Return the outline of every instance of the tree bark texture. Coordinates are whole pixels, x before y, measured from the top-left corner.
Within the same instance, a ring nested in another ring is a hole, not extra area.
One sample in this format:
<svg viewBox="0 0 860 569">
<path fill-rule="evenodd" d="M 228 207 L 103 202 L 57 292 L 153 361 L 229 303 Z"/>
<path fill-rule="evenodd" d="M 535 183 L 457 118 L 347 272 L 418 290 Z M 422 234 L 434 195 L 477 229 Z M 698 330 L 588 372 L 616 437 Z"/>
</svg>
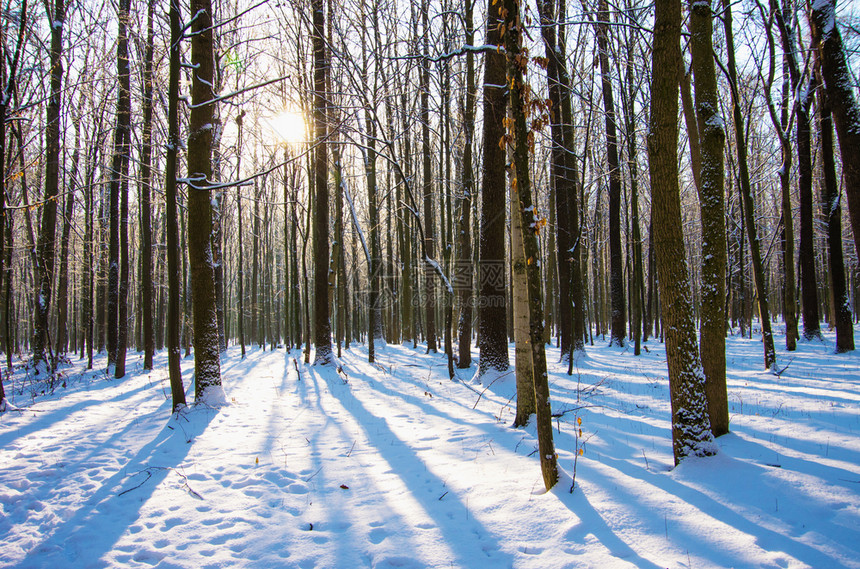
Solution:
<svg viewBox="0 0 860 569">
<path fill-rule="evenodd" d="M 690 44 L 695 81 L 696 112 L 700 142 L 701 164 L 699 193 L 702 229 L 702 288 L 700 338 L 700 351 L 706 382 L 706 390 L 711 430 L 715 437 L 729 432 L 729 423 L 726 378 L 725 332 L 726 326 L 725 302 L 727 251 L 725 225 L 724 178 L 723 158 L 725 137 L 724 122 L 720 115 L 712 42 L 713 23 L 710 3 L 699 0 L 690 0 Z"/>
<path fill-rule="evenodd" d="M 478 374 L 482 375 L 489 370 L 504 371 L 509 367 L 506 313 L 505 266 L 505 170 L 506 160 L 504 147 L 500 146 L 505 132 L 503 125 L 507 107 L 506 93 L 505 56 L 497 51 L 485 54 L 485 67 L 483 91 L 483 137 L 484 141 L 481 192 L 480 255 L 478 271 L 479 309 L 479 339 L 480 353 Z M 486 44 L 491 45 L 501 45 L 502 41 L 500 31 L 502 2 L 487 1 L 487 13 Z"/>
<path fill-rule="evenodd" d="M 54 253 L 60 166 L 60 116 L 62 96 L 63 68 L 62 58 L 63 52 L 62 41 L 62 33 L 65 20 L 65 5 L 63 0 L 56 0 L 50 20 L 57 23 L 51 26 L 51 41 L 50 54 L 51 68 L 50 93 L 46 111 L 46 121 L 45 140 L 46 147 L 45 164 L 45 176 L 41 226 L 36 253 L 37 270 L 34 276 L 37 280 L 34 308 L 33 337 L 32 344 L 33 362 L 38 372 L 43 363 L 47 367 L 51 366 L 45 351 L 50 349 L 48 342 L 49 315 L 54 272 Z"/>
<path fill-rule="evenodd" d="M 744 123 L 739 96 L 732 26 L 732 17 L 730 0 L 722 0 L 724 29 L 726 38 L 727 62 L 732 99 L 733 119 L 740 180 L 740 187 L 743 203 L 743 214 L 750 245 L 750 253 L 761 326 L 765 369 L 770 369 L 776 361 L 770 318 L 767 290 L 764 280 L 764 271 L 757 228 L 755 224 L 754 207 L 748 165 Z"/>
<path fill-rule="evenodd" d="M 610 345 L 624 346 L 626 339 L 626 305 L 623 272 L 623 257 L 621 239 L 621 173 L 619 165 L 616 120 L 609 63 L 608 42 L 609 15 L 607 0 L 599 0 L 599 6 L 597 28 L 597 36 L 598 56 L 600 63 L 607 146 L 607 165 L 609 181 L 609 250 L 610 272 L 610 302 L 611 306 L 610 329 Z"/>
<path fill-rule="evenodd" d="M 821 68 L 841 153 L 845 189 L 849 207 L 849 214 L 856 250 L 860 255 L 860 109 L 853 91 L 851 76 L 840 32 L 836 24 L 835 10 L 836 0 L 818 0 L 812 5 L 811 24 L 813 32 L 813 44 L 820 52 Z"/>
<path fill-rule="evenodd" d="M 655 249 L 659 288 L 666 340 L 672 414 L 673 453 L 676 465 L 689 455 L 708 455 L 714 452 L 707 411 L 704 376 L 698 351 L 691 299 L 691 290 L 681 222 L 677 152 L 678 128 L 678 71 L 680 56 L 681 0 L 656 0 L 653 52 L 651 99 L 651 119 L 649 136 L 650 176 L 652 196 L 653 230 L 652 237 Z"/>
<path fill-rule="evenodd" d="M 211 196 L 213 139 L 215 125 L 213 28 L 212 4 L 210 0 L 190 0 L 192 18 L 191 61 L 194 67 L 191 89 L 192 107 L 189 119 L 188 151 L 187 155 L 189 184 L 187 201 L 188 223 L 187 238 L 193 314 L 193 334 L 195 369 L 195 399 L 200 402 L 210 389 L 221 389 L 220 344 L 218 331 L 214 273 L 214 259 L 211 246 L 212 220 Z"/>
<path fill-rule="evenodd" d="M 536 427 L 542 476 L 547 492 L 558 482 L 557 456 L 554 446 L 552 428 L 552 415 L 543 332 L 544 320 L 540 260 L 538 241 L 540 226 L 532 197 L 529 167 L 529 155 L 532 150 L 533 135 L 526 123 L 531 89 L 524 81 L 528 58 L 523 55 L 522 44 L 525 24 L 521 18 L 521 0 L 505 0 L 504 5 L 507 12 L 504 19 L 506 30 L 503 37 L 507 51 L 507 64 L 514 148 L 511 175 L 512 194 L 518 195 L 523 254 L 526 267 L 531 351 L 536 412 Z"/>
<path fill-rule="evenodd" d="M 314 307 L 314 338 L 315 350 L 314 365 L 328 365 L 333 363 L 333 353 L 331 343 L 331 326 L 329 314 L 329 194 L 327 174 L 327 149 L 325 141 L 327 132 L 327 111 L 326 82 L 329 65 L 325 44 L 324 24 L 325 14 L 322 0 L 312 0 L 312 41 L 314 65 L 313 76 L 314 89 L 313 98 L 314 138 L 315 146 L 313 157 L 314 196 L 313 219 Z"/>
</svg>

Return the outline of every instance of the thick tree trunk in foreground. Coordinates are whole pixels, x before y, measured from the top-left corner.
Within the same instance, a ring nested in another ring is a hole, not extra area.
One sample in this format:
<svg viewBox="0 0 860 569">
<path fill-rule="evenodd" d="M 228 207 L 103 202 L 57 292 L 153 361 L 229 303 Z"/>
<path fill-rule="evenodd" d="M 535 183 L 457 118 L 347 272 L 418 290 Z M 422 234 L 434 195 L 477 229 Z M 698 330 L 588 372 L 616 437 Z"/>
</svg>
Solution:
<svg viewBox="0 0 860 569">
<path fill-rule="evenodd" d="M 705 381 L 698 350 L 691 301 L 691 291 L 681 221 L 677 152 L 678 82 L 677 73 L 681 55 L 680 50 L 681 0 L 657 0 L 654 33 L 651 99 L 651 120 L 649 136 L 650 176 L 652 192 L 653 233 L 666 342 L 672 410 L 673 453 L 676 464 L 689 455 L 703 456 L 714 453 L 705 395 Z"/>
<path fill-rule="evenodd" d="M 331 342 L 331 326 L 329 314 L 329 196 L 327 174 L 327 150 L 325 142 L 327 127 L 327 118 L 326 81 L 329 65 L 325 44 L 324 24 L 325 14 L 322 0 L 312 0 L 313 18 L 312 40 L 314 64 L 314 92 L 313 96 L 314 136 L 315 147 L 313 157 L 314 195 L 313 220 L 314 308 L 314 338 L 315 350 L 314 365 L 327 365 L 333 363 L 333 352 Z"/>
<path fill-rule="evenodd" d="M 213 30 L 212 4 L 210 0 L 190 0 L 191 12 L 194 16 L 191 26 L 191 60 L 194 70 L 191 89 L 192 105 L 189 121 L 188 154 L 188 250 L 193 313 L 193 333 L 195 368 L 195 400 L 219 403 L 223 393 L 221 389 L 220 354 L 214 274 L 214 260 L 211 247 L 212 217 L 211 197 L 213 136 L 215 112 Z"/>
<path fill-rule="evenodd" d="M 478 271 L 479 311 L 479 339 L 480 353 L 478 374 L 482 375 L 490 370 L 505 371 L 509 367 L 506 313 L 505 266 L 505 167 L 506 161 L 505 150 L 500 144 L 505 132 L 503 125 L 507 107 L 506 93 L 505 56 L 498 52 L 486 53 L 483 93 L 483 136 L 484 140 L 481 189 L 480 254 Z M 486 44 L 499 45 L 503 42 L 500 33 L 502 2 L 487 1 L 487 13 Z"/>
<path fill-rule="evenodd" d="M 726 379 L 725 332 L 726 327 L 725 296 L 727 249 L 725 222 L 723 157 L 725 136 L 724 123 L 719 114 L 719 104 L 712 43 L 713 24 L 710 4 L 690 0 L 690 23 L 692 62 L 695 78 L 695 92 L 701 162 L 699 195 L 701 211 L 702 235 L 702 297 L 700 339 L 701 358 L 706 381 L 706 390 L 711 430 L 715 437 L 729 432 L 729 424 Z"/>
</svg>

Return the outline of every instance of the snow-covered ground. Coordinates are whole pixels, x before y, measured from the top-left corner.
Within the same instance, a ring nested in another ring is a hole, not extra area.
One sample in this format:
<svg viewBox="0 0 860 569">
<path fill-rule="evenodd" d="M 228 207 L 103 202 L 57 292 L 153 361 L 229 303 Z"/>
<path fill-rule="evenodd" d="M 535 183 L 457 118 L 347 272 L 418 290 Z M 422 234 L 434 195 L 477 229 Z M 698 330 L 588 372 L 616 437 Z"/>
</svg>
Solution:
<svg viewBox="0 0 860 569">
<path fill-rule="evenodd" d="M 129 377 L 109 380 L 103 372 L 83 373 L 78 363 L 66 369 L 68 386 L 48 395 L 20 372 L 5 384 L 19 410 L 0 414 L 0 566 L 61 568 L 142 567 L 292 567 L 307 568 L 412 567 L 528 568 L 585 567 L 860 567 L 860 353 L 832 355 L 833 336 L 823 342 L 801 343 L 796 353 L 778 352 L 781 377 L 761 370 L 761 342 L 730 337 L 727 344 L 731 433 L 718 440 L 720 455 L 672 466 L 664 346 L 652 340 L 639 358 L 626 349 L 591 346 L 573 376 L 567 376 L 555 349 L 549 352 L 556 444 L 565 476 L 553 492 L 543 492 L 533 428 L 512 429 L 515 402 L 513 372 L 489 386 L 471 383 L 472 370 L 459 371 L 462 381 L 448 381 L 444 356 L 390 345 L 378 354 L 378 364 L 368 364 L 363 346 L 343 353 L 344 378 L 335 371 L 302 365 L 299 352 L 251 350 L 244 361 L 232 347 L 222 364 L 228 404 L 218 409 L 196 407 L 171 418 L 165 354 L 157 356 L 155 372 L 142 373 L 139 355 L 129 355 Z M 193 360 L 182 361 L 188 386 Z"/>
</svg>

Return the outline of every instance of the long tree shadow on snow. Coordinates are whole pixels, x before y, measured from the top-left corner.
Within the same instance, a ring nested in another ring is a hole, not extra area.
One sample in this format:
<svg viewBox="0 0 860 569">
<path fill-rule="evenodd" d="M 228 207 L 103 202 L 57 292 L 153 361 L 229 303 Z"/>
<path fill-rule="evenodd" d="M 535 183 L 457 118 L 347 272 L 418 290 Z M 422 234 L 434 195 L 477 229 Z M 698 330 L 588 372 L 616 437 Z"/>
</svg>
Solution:
<svg viewBox="0 0 860 569">
<path fill-rule="evenodd" d="M 118 540 L 133 523 L 138 521 L 141 508 L 152 495 L 157 487 L 170 476 L 177 476 L 173 472 L 187 456 L 191 447 L 190 440 L 204 433 L 217 411 L 207 407 L 186 412 L 190 420 L 180 427 L 179 423 L 183 418 L 171 417 L 153 439 L 145 445 L 112 476 L 102 482 L 98 489 L 78 507 L 74 514 L 41 542 L 30 550 L 19 567 L 98 567 L 106 565 L 101 556 L 111 551 Z M 94 522 L 95 518 L 110 516 L 112 523 Z M 155 413 L 161 415 L 166 411 L 163 405 Z M 121 437 L 130 426 L 111 438 Z M 129 561 L 135 556 L 132 550 L 128 555 Z"/>
<path fill-rule="evenodd" d="M 477 521 L 464 503 L 453 493 L 446 494 L 444 500 L 439 500 L 437 493 L 419 492 L 414 489 L 430 485 L 443 490 L 445 483 L 430 470 L 415 451 L 389 428 L 385 419 L 370 412 L 360 400 L 354 396 L 349 385 L 342 382 L 333 372 L 312 372 L 304 375 L 305 381 L 325 382 L 325 389 L 340 403 L 343 409 L 351 414 L 364 431 L 375 451 L 385 460 L 407 488 L 412 489 L 411 495 L 435 522 L 438 529 L 457 558 L 451 562 L 456 566 L 466 567 L 477 566 L 512 566 L 514 559 L 502 551 L 499 543 L 481 523 Z M 466 526 L 470 526 L 470 530 L 477 539 L 463 539 L 467 531 Z M 352 371 L 353 378 L 371 381 L 368 377 Z M 466 543 L 473 543 L 475 547 L 468 547 Z M 462 520 L 455 524 L 451 520 Z"/>
</svg>

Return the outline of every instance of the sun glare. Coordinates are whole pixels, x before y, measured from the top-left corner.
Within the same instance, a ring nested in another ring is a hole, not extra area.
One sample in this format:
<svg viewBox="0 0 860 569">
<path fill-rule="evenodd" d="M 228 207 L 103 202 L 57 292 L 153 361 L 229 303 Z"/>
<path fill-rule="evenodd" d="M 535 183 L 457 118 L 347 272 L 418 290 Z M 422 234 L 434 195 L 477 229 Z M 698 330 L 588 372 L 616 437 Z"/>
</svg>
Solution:
<svg viewBox="0 0 860 569">
<path fill-rule="evenodd" d="M 307 139 L 307 126 L 304 117 L 301 113 L 291 110 L 286 110 L 278 114 L 265 120 L 271 138 L 274 143 L 281 144 L 288 144 L 294 146 L 304 143 Z"/>
</svg>

